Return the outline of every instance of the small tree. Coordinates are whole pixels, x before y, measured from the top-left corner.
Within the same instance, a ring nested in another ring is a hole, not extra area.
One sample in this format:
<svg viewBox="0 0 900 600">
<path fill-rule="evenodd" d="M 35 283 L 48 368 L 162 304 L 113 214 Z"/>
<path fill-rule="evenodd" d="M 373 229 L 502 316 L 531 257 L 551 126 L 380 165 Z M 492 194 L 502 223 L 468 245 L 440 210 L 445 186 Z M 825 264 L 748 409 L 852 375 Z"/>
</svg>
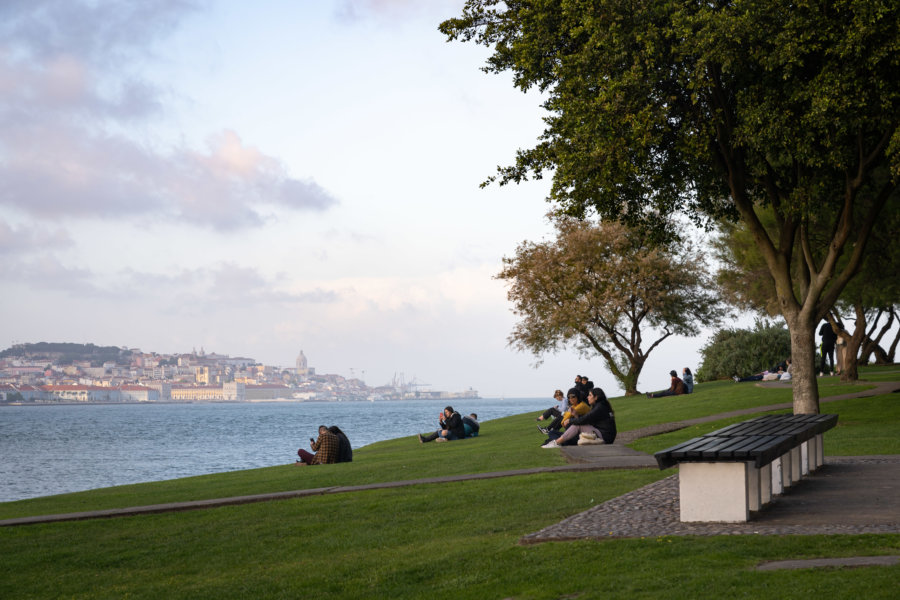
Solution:
<svg viewBox="0 0 900 600">
<path fill-rule="evenodd" d="M 759 372 L 783 361 L 790 356 L 791 345 L 790 332 L 783 326 L 757 320 L 754 329 L 723 329 L 718 331 L 701 351 L 701 364 L 696 373 L 698 382 L 727 378 L 733 375 L 746 376 Z"/>
<path fill-rule="evenodd" d="M 706 273 L 703 255 L 687 242 L 677 240 L 650 245 L 645 237 L 617 222 L 594 224 L 560 216 L 555 221 L 556 240 L 542 243 L 522 242 L 513 258 L 504 258 L 504 269 L 495 277 L 510 282 L 508 297 L 521 319 L 509 337 L 510 344 L 521 351 L 530 350 L 536 357 L 572 344 L 585 356 L 600 355 L 627 395 L 637 394 L 638 379 L 649 354 L 666 339 L 675 334 L 689 336 L 697 334 L 697 327 L 718 323 L 723 314 L 719 300 Z M 651 329 L 654 333 L 649 341 L 643 338 Z"/>
</svg>

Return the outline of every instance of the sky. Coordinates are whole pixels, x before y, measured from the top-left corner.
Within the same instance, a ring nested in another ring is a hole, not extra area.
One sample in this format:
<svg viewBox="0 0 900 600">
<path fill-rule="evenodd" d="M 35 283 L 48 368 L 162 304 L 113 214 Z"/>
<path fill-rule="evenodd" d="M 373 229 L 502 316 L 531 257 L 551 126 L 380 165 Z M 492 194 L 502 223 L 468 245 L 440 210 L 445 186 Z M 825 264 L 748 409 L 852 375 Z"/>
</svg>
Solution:
<svg viewBox="0 0 900 600">
<path fill-rule="evenodd" d="M 506 341 L 516 322 L 504 283 L 493 278 L 519 243 L 550 238 L 548 180 L 480 188 L 480 183 L 514 159 L 516 149 L 532 147 L 543 129 L 540 95 L 515 89 L 510 75 L 482 72 L 488 49 L 445 39 L 436 28 L 442 20 L 461 14 L 462 0 L 207 1 L 173 0 L 5 0 L 0 8 L 0 347 L 40 341 L 122 346 L 160 353 L 209 352 L 254 358 L 268 365 L 292 366 L 301 349 L 317 372 L 359 377 L 374 387 L 401 376 L 435 390 L 475 389 L 484 397 L 548 397 L 583 373 L 613 396 L 622 392 L 598 356 L 591 359 L 569 352 L 537 357 L 511 349 Z M 668 388 L 669 369 L 696 368 L 709 331 L 694 338 L 670 338 L 650 356 L 638 386 L 641 391 Z"/>
</svg>

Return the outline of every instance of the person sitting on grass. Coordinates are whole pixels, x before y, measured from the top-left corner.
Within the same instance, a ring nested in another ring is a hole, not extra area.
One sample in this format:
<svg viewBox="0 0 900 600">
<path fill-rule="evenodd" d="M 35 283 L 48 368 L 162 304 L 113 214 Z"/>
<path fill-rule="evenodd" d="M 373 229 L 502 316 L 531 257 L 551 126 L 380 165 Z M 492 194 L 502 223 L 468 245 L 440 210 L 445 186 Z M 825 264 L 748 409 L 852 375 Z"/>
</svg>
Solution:
<svg viewBox="0 0 900 600">
<path fill-rule="evenodd" d="M 539 430 L 546 435 L 550 434 L 551 432 L 558 431 L 563 427 L 563 422 L 575 416 L 580 416 L 585 414 L 590 411 L 590 406 L 585 402 L 580 400 L 578 392 L 574 388 L 569 390 L 568 395 L 568 408 L 563 414 L 556 418 L 546 427 L 537 426 Z"/>
<path fill-rule="evenodd" d="M 659 392 L 647 393 L 647 397 L 652 398 L 663 397 L 677 395 L 681 395 L 686 393 L 686 387 L 684 381 L 679 378 L 675 370 L 670 371 L 671 380 L 671 384 L 669 389 Z"/>
<path fill-rule="evenodd" d="M 300 458 L 295 464 L 299 466 L 307 465 L 328 464 L 333 464 L 338 462 L 340 454 L 340 440 L 338 436 L 333 433 L 324 425 L 320 425 L 318 431 L 318 439 L 314 440 L 310 437 L 310 447 L 315 454 L 309 452 L 301 448 L 297 453 Z"/>
<path fill-rule="evenodd" d="M 471 413 L 470 415 L 462 417 L 465 433 L 465 437 L 476 437 L 479 433 L 480 425 L 477 419 L 477 413 Z"/>
<path fill-rule="evenodd" d="M 461 416 L 451 406 L 447 406 L 439 416 L 440 429 L 428 435 L 416 434 L 420 443 L 424 443 L 432 441 L 442 442 L 456 440 L 465 438 L 465 430 Z"/>
<path fill-rule="evenodd" d="M 558 438 L 543 445 L 542 448 L 552 448 L 575 443 L 581 434 L 600 439 L 606 444 L 613 444 L 617 433 L 614 412 L 602 389 L 595 387 L 590 391 L 588 399 L 590 410 L 586 414 L 572 417 L 564 422 L 565 432 Z"/>
<path fill-rule="evenodd" d="M 552 420 L 550 419 L 560 417 L 567 406 L 567 402 L 561 390 L 557 389 L 554 393 L 554 400 L 558 403 L 545 410 L 541 415 L 536 418 L 537 421 Z"/>
<path fill-rule="evenodd" d="M 338 437 L 339 443 L 338 459 L 336 462 L 340 463 L 347 462 L 352 462 L 352 447 L 346 435 L 338 426 L 334 425 L 328 428 L 329 431 Z"/>
<path fill-rule="evenodd" d="M 689 367 L 684 367 L 683 370 L 682 379 L 685 385 L 686 393 L 690 394 L 693 390 L 694 384 L 693 376 L 691 371 Z"/>
</svg>

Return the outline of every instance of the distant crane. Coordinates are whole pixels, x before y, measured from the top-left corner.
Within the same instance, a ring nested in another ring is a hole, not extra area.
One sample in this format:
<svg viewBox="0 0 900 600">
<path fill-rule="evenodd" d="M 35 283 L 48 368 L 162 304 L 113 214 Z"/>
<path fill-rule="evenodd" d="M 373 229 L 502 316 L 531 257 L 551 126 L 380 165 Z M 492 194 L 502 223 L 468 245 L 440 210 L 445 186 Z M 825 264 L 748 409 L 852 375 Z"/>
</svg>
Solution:
<svg viewBox="0 0 900 600">
<path fill-rule="evenodd" d="M 418 397 L 419 388 L 431 386 L 431 384 L 418 382 L 415 376 L 407 382 L 404 373 L 399 373 L 399 377 L 396 371 L 391 382 L 391 387 L 403 397 L 411 396 L 412 397 Z"/>
</svg>

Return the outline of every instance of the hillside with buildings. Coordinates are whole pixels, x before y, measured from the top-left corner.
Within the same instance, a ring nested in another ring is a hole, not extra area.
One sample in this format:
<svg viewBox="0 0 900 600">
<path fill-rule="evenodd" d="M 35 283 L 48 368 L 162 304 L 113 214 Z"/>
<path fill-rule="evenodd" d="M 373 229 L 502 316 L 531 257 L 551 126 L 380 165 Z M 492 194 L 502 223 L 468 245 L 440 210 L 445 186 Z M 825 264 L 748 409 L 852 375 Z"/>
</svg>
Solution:
<svg viewBox="0 0 900 600">
<path fill-rule="evenodd" d="M 478 398 L 476 390 L 454 393 L 427 390 L 413 380 L 409 382 L 397 377 L 389 384 L 376 387 L 367 386 L 361 379 L 334 374 L 317 374 L 301 350 L 292 367 L 264 365 L 251 358 L 208 353 L 202 349 L 182 354 L 147 353 L 135 348 L 99 347 L 92 344 L 52 343 L 42 342 L 34 344 L 16 344 L 0 353 L 0 403 L 15 404 L 50 403 L 207 402 L 302 401 L 365 401 L 409 399 Z"/>
</svg>

